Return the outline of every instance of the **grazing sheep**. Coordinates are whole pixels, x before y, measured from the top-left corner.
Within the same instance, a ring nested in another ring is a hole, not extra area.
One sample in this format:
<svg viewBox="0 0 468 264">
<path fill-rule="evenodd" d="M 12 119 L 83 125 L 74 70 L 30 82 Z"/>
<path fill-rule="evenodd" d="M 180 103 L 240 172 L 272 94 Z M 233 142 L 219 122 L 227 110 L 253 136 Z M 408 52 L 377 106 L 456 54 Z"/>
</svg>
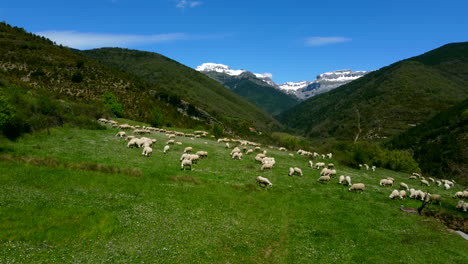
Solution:
<svg viewBox="0 0 468 264">
<path fill-rule="evenodd" d="M 460 200 L 460 202 L 459 200 L 456 206 L 456 209 L 461 210 L 464 212 L 467 212 L 468 210 L 468 203 L 463 201 L 464 200 Z"/>
<path fill-rule="evenodd" d="M 413 175 L 409 177 L 409 179 L 414 180 L 419 179 L 415 176 Z"/>
<path fill-rule="evenodd" d="M 313 164 L 312 160 L 309 160 L 308 163 L 310 165 L 308 166 L 312 168 L 313 166 Z"/>
<path fill-rule="evenodd" d="M 273 164 L 271 163 L 264 163 L 261 167 L 261 171 L 263 171 L 265 169 L 271 169 L 273 168 Z"/>
<path fill-rule="evenodd" d="M 167 141 L 166 144 L 167 145 L 171 145 L 175 144 L 175 140 L 171 139 Z"/>
<path fill-rule="evenodd" d="M 349 176 L 345 176 L 346 185 L 348 186 L 352 185 L 351 181 L 351 177 Z"/>
<path fill-rule="evenodd" d="M 329 153 L 325 155 L 330 159 L 332 159 L 333 154 L 332 153 Z"/>
<path fill-rule="evenodd" d="M 240 152 L 240 149 L 237 147 L 235 147 L 230 153 L 231 157 L 234 153 L 239 152 Z"/>
<path fill-rule="evenodd" d="M 193 149 L 192 147 L 187 147 L 184 149 L 184 153 L 191 153 Z"/>
<path fill-rule="evenodd" d="M 339 178 L 338 184 L 343 184 L 343 183 L 345 180 L 345 176 L 343 175 L 342 174 Z"/>
<path fill-rule="evenodd" d="M 320 176 L 329 175 L 332 173 L 332 170 L 328 169 L 329 168 L 326 168 L 322 169 L 322 170 L 320 174 Z"/>
<path fill-rule="evenodd" d="M 294 154 L 292 153 L 287 154 L 291 157 L 294 157 Z"/>
<path fill-rule="evenodd" d="M 138 146 L 139 139 L 137 138 L 133 138 L 127 143 L 127 147 L 129 148 L 133 148 L 134 146 Z"/>
<path fill-rule="evenodd" d="M 349 191 L 364 191 L 365 189 L 365 184 L 361 183 L 355 183 L 357 184 L 353 184 L 348 190 Z"/>
<path fill-rule="evenodd" d="M 166 154 L 167 154 L 168 150 L 169 152 L 170 146 L 169 145 L 165 145 L 164 150 L 163 148 L 163 153 Z"/>
<path fill-rule="evenodd" d="M 458 191 L 460 192 L 456 192 L 453 197 L 456 198 L 468 198 L 468 191 Z"/>
<path fill-rule="evenodd" d="M 249 154 L 254 152 L 254 150 L 252 149 L 247 149 L 246 154 Z"/>
<path fill-rule="evenodd" d="M 369 170 L 369 165 L 365 164 L 362 165 L 367 169 L 365 170 Z"/>
<path fill-rule="evenodd" d="M 272 187 L 272 183 L 269 181 L 270 180 L 266 178 L 261 176 L 257 176 L 256 180 L 258 184 L 266 186 Z"/>
<path fill-rule="evenodd" d="M 121 138 L 126 136 L 126 132 L 124 131 L 120 131 L 114 136 L 117 136 Z"/>
<path fill-rule="evenodd" d="M 441 186 L 442 184 L 443 183 L 439 180 L 436 181 L 437 186 Z"/>
<path fill-rule="evenodd" d="M 185 170 L 186 167 L 188 167 L 191 171 L 192 167 L 192 160 L 188 159 L 183 159 L 181 163 L 181 170 Z"/>
<path fill-rule="evenodd" d="M 295 174 L 302 176 L 303 176 L 302 170 L 300 168 L 296 167 L 292 168 L 291 166 L 289 169 L 289 174 L 287 175 L 291 176 Z"/>
<path fill-rule="evenodd" d="M 334 164 L 332 163 L 330 163 L 327 165 L 328 169 L 333 169 L 334 168 Z"/>
<path fill-rule="evenodd" d="M 287 149 L 283 147 L 280 147 L 279 150 L 282 151 L 287 151 Z"/>
<path fill-rule="evenodd" d="M 415 199 L 416 198 L 416 194 L 417 194 L 415 189 L 411 188 L 409 190 L 410 194 L 409 198 L 411 199 Z"/>
<path fill-rule="evenodd" d="M 406 191 L 405 190 L 401 190 L 400 189 L 399 194 L 400 199 L 404 199 L 404 198 L 406 195 Z"/>
<path fill-rule="evenodd" d="M 424 179 L 420 181 L 421 183 L 422 186 L 423 184 L 427 186 L 430 186 L 427 180 Z"/>
<path fill-rule="evenodd" d="M 444 186 L 445 189 L 447 190 L 451 188 L 449 184 L 445 183 Z"/>
<path fill-rule="evenodd" d="M 256 155 L 255 160 L 261 162 L 263 161 L 263 157 L 264 159 L 266 155 L 262 153 L 260 153 Z"/>
<path fill-rule="evenodd" d="M 379 184 L 381 185 L 379 186 L 393 186 L 393 180 L 389 179 L 382 179 Z"/>
<path fill-rule="evenodd" d="M 431 177 L 427 178 L 433 183 L 435 183 L 435 180 Z"/>
<path fill-rule="evenodd" d="M 127 141 L 131 141 L 130 140 L 135 138 L 135 136 L 128 136 L 124 139 Z"/>
<path fill-rule="evenodd" d="M 318 162 L 315 164 L 315 168 L 317 169 L 324 168 L 325 167 L 325 163 L 323 162 Z"/>
<path fill-rule="evenodd" d="M 142 155 L 148 157 L 151 155 L 153 151 L 151 147 L 147 146 L 145 146 L 143 150 Z"/>
<path fill-rule="evenodd" d="M 206 158 L 208 156 L 208 152 L 206 151 L 197 151 L 195 154 L 199 156 L 201 157 L 199 158 Z"/>
<path fill-rule="evenodd" d="M 230 148 L 230 144 L 226 142 L 225 146 L 226 148 Z"/>
<path fill-rule="evenodd" d="M 190 159 L 192 162 L 192 163 L 196 164 L 200 158 L 200 156 L 195 154 L 188 154 L 188 157 L 187 155 L 186 159 Z"/>
<path fill-rule="evenodd" d="M 398 190 L 394 189 L 396 190 L 393 190 L 389 197 L 391 199 L 400 198 L 400 194 Z"/>
<path fill-rule="evenodd" d="M 241 160 L 242 160 L 242 155 L 244 155 L 240 152 L 234 152 L 232 155 L 232 159 Z"/>
<path fill-rule="evenodd" d="M 330 176 L 326 175 L 324 176 L 320 176 L 317 180 L 317 182 L 327 182 L 327 184 L 330 180 Z"/>
<path fill-rule="evenodd" d="M 410 190 L 409 189 L 408 185 L 403 182 L 401 182 L 400 185 L 400 187 L 405 188 L 406 190 Z"/>
<path fill-rule="evenodd" d="M 376 168 L 377 167 L 373 165 L 372 167 L 372 171 L 375 172 Z"/>
<path fill-rule="evenodd" d="M 420 178 L 421 178 L 421 174 L 417 173 L 412 173 L 412 175 L 417 177 Z"/>
<path fill-rule="evenodd" d="M 439 204 L 440 205 L 441 205 L 442 199 L 441 195 L 435 194 L 431 194 L 427 193 L 425 199 L 426 202 L 430 202 Z"/>
</svg>

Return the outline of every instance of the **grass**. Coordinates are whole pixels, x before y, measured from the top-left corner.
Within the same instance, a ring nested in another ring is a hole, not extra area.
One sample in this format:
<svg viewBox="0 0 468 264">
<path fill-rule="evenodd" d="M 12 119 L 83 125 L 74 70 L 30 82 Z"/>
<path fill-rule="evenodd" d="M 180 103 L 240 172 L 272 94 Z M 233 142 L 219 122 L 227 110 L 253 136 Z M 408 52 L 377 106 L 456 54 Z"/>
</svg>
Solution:
<svg viewBox="0 0 468 264">
<path fill-rule="evenodd" d="M 50 134 L 42 133 L 26 136 L 16 142 L 0 141 L 3 150 L 0 168 L 0 263 L 135 263 L 332 263 L 336 262 L 353 263 L 464 263 L 468 258 L 467 241 L 448 231 L 444 225 L 432 218 L 408 214 L 399 210 L 400 205 L 416 208 L 421 203 L 413 200 L 395 201 L 387 199 L 391 189 L 378 186 L 380 178 L 395 177 L 397 184 L 403 181 L 414 187 L 441 194 L 445 199 L 441 206 L 430 205 L 430 209 L 455 215 L 466 221 L 467 217 L 454 209 L 457 200 L 449 197 L 464 187 L 457 185 L 455 189 L 446 191 L 434 186 L 423 188 L 407 179 L 407 175 L 380 169 L 375 172 L 355 170 L 336 163 L 338 174 L 350 175 L 354 182 L 366 182 L 367 190 L 361 194 L 348 192 L 346 187 L 336 184 L 336 178 L 329 184 L 316 183 L 319 171 L 306 167 L 307 159 L 296 154 L 291 158 L 288 153 L 266 148 L 268 155 L 276 158 L 278 165 L 271 171 L 261 172 L 253 156 L 245 155 L 243 160 L 235 161 L 229 157 L 230 150 L 208 138 L 193 139 L 177 138 L 184 145 L 174 145 L 168 154 L 161 153 L 167 136 L 158 133 L 150 136 L 157 139 L 152 157 L 146 158 L 141 155 L 141 149 L 128 149 L 124 141 L 114 136 L 115 130 L 87 130 L 64 127 L 50 130 Z M 180 171 L 179 158 L 185 146 L 210 152 L 208 158 L 198 162 L 192 171 Z M 273 188 L 264 189 L 254 183 L 257 175 L 265 176 L 273 182 Z M 289 166 L 301 166 L 305 177 L 287 177 Z M 104 168 L 120 168 L 120 173 L 99 169 Z M 135 176 L 124 169 L 141 171 L 141 175 Z M 53 160 L 56 162 L 33 162 L 36 160 Z M 85 167 L 79 164 L 99 164 Z"/>
</svg>

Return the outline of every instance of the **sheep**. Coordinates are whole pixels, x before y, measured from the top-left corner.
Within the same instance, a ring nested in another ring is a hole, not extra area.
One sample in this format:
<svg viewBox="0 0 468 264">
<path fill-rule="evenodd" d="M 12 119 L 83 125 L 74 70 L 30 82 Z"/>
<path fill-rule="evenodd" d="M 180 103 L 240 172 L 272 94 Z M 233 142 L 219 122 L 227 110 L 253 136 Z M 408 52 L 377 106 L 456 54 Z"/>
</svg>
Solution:
<svg viewBox="0 0 468 264">
<path fill-rule="evenodd" d="M 324 158 L 326 157 L 325 154 L 320 155 L 322 156 L 322 159 L 326 159 Z"/>
<path fill-rule="evenodd" d="M 346 185 L 348 186 L 352 185 L 351 181 L 351 177 L 349 176 L 345 176 Z"/>
<path fill-rule="evenodd" d="M 133 148 L 134 146 L 138 146 L 138 144 L 137 144 L 139 140 L 138 138 L 133 138 L 127 143 L 127 147 L 129 148 Z"/>
<path fill-rule="evenodd" d="M 181 163 L 181 170 L 185 170 L 186 167 L 189 167 L 190 171 L 192 168 L 192 160 L 188 159 L 183 159 Z"/>
<path fill-rule="evenodd" d="M 388 185 L 393 186 L 393 180 L 389 179 L 382 179 L 379 184 L 381 185 L 379 186 L 386 186 Z"/>
<path fill-rule="evenodd" d="M 376 169 L 376 168 L 375 164 L 374 166 L 373 164 L 372 168 L 371 168 L 374 173 Z"/>
<path fill-rule="evenodd" d="M 456 192 L 453 197 L 456 198 L 468 198 L 468 191 L 458 191 L 460 192 Z"/>
<path fill-rule="evenodd" d="M 420 178 L 421 176 L 421 174 L 417 173 L 412 173 L 412 175 L 417 177 Z"/>
<path fill-rule="evenodd" d="M 399 194 L 400 199 L 404 199 L 404 198 L 406 195 L 406 191 L 405 190 L 401 190 L 400 189 Z"/>
<path fill-rule="evenodd" d="M 135 138 L 135 136 L 128 136 L 124 139 L 127 141 L 131 141 L 130 140 Z"/>
<path fill-rule="evenodd" d="M 345 180 L 345 176 L 343 175 L 342 174 L 339 178 L 338 184 L 343 184 L 343 183 Z"/>
<path fill-rule="evenodd" d="M 145 146 L 143 150 L 142 155 L 148 157 L 152 154 L 152 150 L 153 151 L 151 147 L 147 146 Z"/>
<path fill-rule="evenodd" d="M 456 209 L 461 210 L 464 212 L 467 212 L 468 210 L 468 203 L 463 201 L 464 200 L 460 200 L 460 202 L 459 200 L 456 206 Z"/>
<path fill-rule="evenodd" d="M 412 175 L 409 177 L 409 179 L 414 180 L 418 179 L 417 178 L 416 176 Z"/>
<path fill-rule="evenodd" d="M 393 190 L 389 197 L 391 199 L 400 198 L 400 195 L 399 190 L 395 190 L 397 189 Z"/>
<path fill-rule="evenodd" d="M 332 170 L 331 170 L 327 168 L 323 168 L 320 174 L 320 176 L 329 175 L 331 174 Z"/>
<path fill-rule="evenodd" d="M 193 149 L 192 147 L 187 147 L 184 149 L 184 153 L 191 153 Z"/>
<path fill-rule="evenodd" d="M 257 176 L 256 180 L 259 185 L 262 185 L 266 187 L 267 186 L 272 187 L 272 183 L 269 181 L 270 180 L 266 178 L 261 176 Z"/>
<path fill-rule="evenodd" d="M 362 165 L 367 169 L 365 170 L 369 170 L 369 165 L 365 164 Z"/>
<path fill-rule="evenodd" d="M 167 154 L 170 148 L 170 146 L 169 145 L 165 145 L 163 151 L 164 154 Z"/>
<path fill-rule="evenodd" d="M 435 183 L 435 180 L 431 177 L 427 178 L 433 183 Z"/>
<path fill-rule="evenodd" d="M 188 154 L 188 157 L 187 155 L 186 159 L 190 159 L 192 162 L 192 163 L 196 164 L 200 158 L 200 156 L 195 154 Z"/>
<path fill-rule="evenodd" d="M 280 147 L 279 150 L 282 151 L 287 151 L 287 149 L 283 147 Z"/>
<path fill-rule="evenodd" d="M 201 157 L 199 158 L 204 158 L 208 156 L 208 152 L 206 151 L 197 151 L 195 154 L 199 156 Z"/>
<path fill-rule="evenodd" d="M 117 136 L 121 138 L 126 136 L 126 132 L 124 131 L 120 131 L 114 136 Z"/>
<path fill-rule="evenodd" d="M 311 167 L 312 169 L 313 165 L 313 161 L 311 160 L 308 161 L 309 167 Z"/>
<path fill-rule="evenodd" d="M 430 186 L 427 180 L 424 179 L 420 181 L 421 183 L 422 186 L 423 184 L 427 186 Z"/>
<path fill-rule="evenodd" d="M 294 154 L 292 153 L 287 154 L 291 157 L 294 157 Z"/>
<path fill-rule="evenodd" d="M 292 168 L 291 166 L 289 169 L 289 174 L 287 175 L 291 176 L 295 174 L 297 174 L 301 176 L 303 176 L 302 170 L 300 168 L 296 167 Z"/>
<path fill-rule="evenodd" d="M 266 156 L 262 153 L 260 153 L 256 155 L 255 158 L 256 161 L 262 162 L 264 157 Z"/>
<path fill-rule="evenodd" d="M 403 182 L 401 182 L 400 185 L 400 187 L 405 188 L 406 190 L 410 190 L 409 189 L 408 185 Z"/>
<path fill-rule="evenodd" d="M 263 171 L 265 169 L 271 169 L 273 168 L 273 164 L 271 163 L 264 163 L 261 167 L 261 171 Z"/>
<path fill-rule="evenodd" d="M 427 193 L 425 199 L 426 202 L 434 202 L 440 205 L 441 205 L 442 199 L 441 195 L 435 194 L 431 194 Z"/>
<path fill-rule="evenodd" d="M 264 157 L 262 160 L 262 164 L 269 163 L 270 163 L 274 166 L 276 163 L 275 158 L 271 157 Z"/>
<path fill-rule="evenodd" d="M 444 186 L 445 189 L 447 190 L 451 188 L 449 184 L 445 183 Z"/>
<path fill-rule="evenodd" d="M 332 163 L 330 163 L 327 165 L 328 169 L 333 169 L 334 168 L 334 164 Z"/>
<path fill-rule="evenodd" d="M 254 152 L 254 150 L 252 149 L 248 149 L 246 152 L 246 154 L 249 154 Z"/>
<path fill-rule="evenodd" d="M 417 194 L 416 190 L 412 188 L 409 189 L 410 195 L 410 199 L 412 199 L 416 198 Z"/>
<path fill-rule="evenodd" d="M 236 147 L 231 151 L 230 155 L 232 156 L 234 153 L 239 152 L 240 152 L 240 149 L 237 147 Z"/>
<path fill-rule="evenodd" d="M 315 164 L 315 168 L 318 169 L 322 168 L 326 165 L 325 164 L 324 162 L 318 162 Z"/>
<path fill-rule="evenodd" d="M 329 153 L 325 155 L 330 159 L 332 159 L 333 154 L 332 153 Z"/>
<path fill-rule="evenodd" d="M 324 181 L 328 183 L 330 180 L 330 176 L 326 175 L 324 176 L 320 176 L 317 180 L 317 182 L 324 182 Z"/>
<path fill-rule="evenodd" d="M 363 183 L 355 183 L 357 184 L 353 184 L 348 190 L 349 191 L 364 191 L 365 189 L 365 184 Z"/>
<path fill-rule="evenodd" d="M 230 148 L 230 144 L 226 142 L 225 146 L 226 148 Z"/>
<path fill-rule="evenodd" d="M 175 140 L 171 139 L 167 141 L 166 144 L 167 145 L 171 145 L 175 144 Z"/>
<path fill-rule="evenodd" d="M 443 183 L 439 180 L 436 181 L 437 186 L 441 186 L 442 184 Z"/>
<path fill-rule="evenodd" d="M 232 154 L 232 159 L 242 160 L 242 155 L 244 155 L 240 152 L 236 152 Z"/>
</svg>

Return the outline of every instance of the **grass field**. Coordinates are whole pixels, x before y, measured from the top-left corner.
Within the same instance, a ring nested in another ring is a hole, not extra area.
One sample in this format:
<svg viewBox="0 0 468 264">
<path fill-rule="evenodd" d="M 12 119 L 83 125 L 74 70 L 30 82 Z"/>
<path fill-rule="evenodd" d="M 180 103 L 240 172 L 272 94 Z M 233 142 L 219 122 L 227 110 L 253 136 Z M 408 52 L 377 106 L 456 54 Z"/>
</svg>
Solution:
<svg viewBox="0 0 468 264">
<path fill-rule="evenodd" d="M 210 139 L 176 138 L 184 144 L 172 146 L 168 155 L 161 153 L 167 137 L 159 132 L 150 136 L 158 140 L 153 147 L 153 156 L 146 158 L 141 155 L 141 149 L 128 149 L 124 140 L 115 137 L 116 130 L 86 130 L 64 127 L 25 137 L 16 142 L 0 141 L 0 263 L 261 263 L 468 263 L 468 242 L 459 236 L 448 231 L 443 224 L 432 218 L 405 213 L 399 209 L 400 205 L 416 208 L 422 203 L 409 199 L 396 201 L 388 199 L 391 189 L 378 186 L 379 180 L 386 177 L 395 177 L 397 185 L 402 181 L 416 188 L 444 195 L 442 206 L 431 205 L 430 209 L 443 211 L 467 219 L 467 215 L 454 210 L 457 199 L 450 198 L 462 185 L 447 191 L 435 186 L 425 188 L 407 179 L 408 175 L 379 169 L 375 172 L 342 167 L 334 161 L 339 175 L 350 175 L 354 183 L 363 182 L 368 187 L 364 193 L 351 193 L 334 178 L 330 184 L 316 183 L 320 171 L 306 167 L 307 159 L 296 154 L 291 158 L 288 153 L 266 148 L 268 155 L 276 158 L 277 164 L 272 171 L 261 172 L 259 163 L 254 161 L 254 155 L 244 155 L 244 160 L 234 161 L 229 157 L 230 150 Z M 181 171 L 179 158 L 185 146 L 208 151 L 210 155 L 195 165 L 193 171 Z M 273 188 L 263 189 L 254 182 L 257 174 L 269 178 L 273 184 Z M 302 168 L 305 177 L 286 176 L 290 165 Z"/>
</svg>

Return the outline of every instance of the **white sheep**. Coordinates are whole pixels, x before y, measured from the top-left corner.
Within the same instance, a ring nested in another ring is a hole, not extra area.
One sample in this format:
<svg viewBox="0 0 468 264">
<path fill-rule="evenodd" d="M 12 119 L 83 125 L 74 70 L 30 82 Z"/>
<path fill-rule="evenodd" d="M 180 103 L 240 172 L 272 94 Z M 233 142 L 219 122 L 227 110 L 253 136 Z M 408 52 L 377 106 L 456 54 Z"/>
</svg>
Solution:
<svg viewBox="0 0 468 264">
<path fill-rule="evenodd" d="M 148 157 L 151 155 L 153 151 L 151 147 L 147 146 L 145 146 L 143 150 L 142 155 Z"/>
<path fill-rule="evenodd" d="M 264 157 L 262 160 L 262 164 L 269 163 L 270 163 L 274 166 L 276 163 L 275 158 L 271 157 Z"/>
<path fill-rule="evenodd" d="M 287 151 L 287 149 L 283 147 L 280 147 L 279 150 L 282 151 Z"/>
<path fill-rule="evenodd" d="M 431 194 L 427 193 L 425 199 L 426 202 L 434 202 L 440 205 L 441 205 L 442 199 L 441 195 L 435 194 Z"/>
<path fill-rule="evenodd" d="M 401 182 L 400 185 L 400 187 L 405 188 L 407 190 L 409 190 L 409 188 L 407 184 L 403 182 Z"/>
<path fill-rule="evenodd" d="M 171 139 L 167 141 L 166 144 L 167 145 L 171 145 L 175 144 L 175 140 Z"/>
<path fill-rule="evenodd" d="M 191 153 L 193 149 L 192 147 L 187 147 L 184 149 L 184 153 Z"/>
<path fill-rule="evenodd" d="M 265 169 L 271 169 L 273 168 L 273 164 L 271 163 L 264 163 L 261 167 L 261 171 L 263 171 Z"/>
<path fill-rule="evenodd" d="M 246 152 L 246 154 L 249 154 L 254 152 L 254 150 L 252 149 L 248 149 Z"/>
<path fill-rule="evenodd" d="M 325 155 L 330 159 L 332 159 L 333 154 L 332 153 L 329 153 Z"/>
<path fill-rule="evenodd" d="M 206 151 L 198 151 L 197 150 L 196 155 L 200 156 L 200 158 L 204 158 L 208 157 L 208 152 Z"/>
<path fill-rule="evenodd" d="M 345 180 L 345 176 L 343 175 L 342 174 L 339 178 L 338 184 L 343 184 L 343 183 Z"/>
<path fill-rule="evenodd" d="M 379 184 L 381 185 L 379 186 L 393 186 L 393 180 L 389 179 L 382 179 Z"/>
<path fill-rule="evenodd" d="M 352 185 L 351 181 L 351 177 L 349 176 L 345 176 L 346 185 L 348 186 Z"/>
<path fill-rule="evenodd" d="M 234 153 L 239 152 L 240 152 L 240 149 L 237 147 L 236 147 L 231 151 L 230 155 L 232 156 Z"/>
<path fill-rule="evenodd" d="M 165 145 L 163 151 L 164 154 L 167 154 L 170 148 L 170 146 L 169 145 Z"/>
<path fill-rule="evenodd" d="M 225 146 L 226 148 L 230 148 L 230 144 L 226 142 Z"/>
<path fill-rule="evenodd" d="M 114 136 L 117 136 L 121 138 L 126 136 L 126 132 L 124 131 L 120 131 Z"/>
<path fill-rule="evenodd" d="M 294 154 L 292 153 L 287 154 L 291 157 L 294 157 Z"/>
<path fill-rule="evenodd" d="M 192 160 L 188 159 L 183 159 L 181 163 L 181 170 L 185 170 L 186 167 L 189 167 L 190 171 L 192 168 Z"/>
<path fill-rule="evenodd" d="M 442 184 L 443 183 L 439 180 L 436 181 L 437 186 L 441 186 Z"/>
<path fill-rule="evenodd" d="M 363 183 L 355 183 L 357 184 L 353 184 L 348 190 L 349 191 L 364 191 L 365 189 L 365 184 Z"/>
<path fill-rule="evenodd" d="M 291 166 L 289 169 L 289 174 L 287 175 L 291 176 L 295 174 L 297 174 L 301 176 L 303 176 L 302 170 L 300 168 L 296 167 L 292 168 Z"/>
<path fill-rule="evenodd" d="M 420 178 L 421 178 L 421 174 L 417 173 L 412 173 L 412 175 L 417 177 Z"/>
<path fill-rule="evenodd" d="M 311 160 L 308 161 L 309 167 L 311 167 L 312 169 L 313 165 L 313 161 Z"/>
<path fill-rule="evenodd" d="M 397 189 L 393 190 L 389 197 L 391 199 L 399 198 L 400 196 L 399 190 L 395 190 Z"/>
<path fill-rule="evenodd" d="M 429 180 L 433 183 L 435 183 L 435 181 L 432 177 L 428 177 Z"/>
<path fill-rule="evenodd" d="M 418 179 L 417 176 L 412 175 L 408 177 L 410 178 L 408 179 L 414 180 Z"/>
<path fill-rule="evenodd" d="M 327 184 L 330 180 L 330 176 L 326 175 L 324 176 L 320 176 L 317 180 L 317 182 L 327 182 Z"/>
<path fill-rule="evenodd" d="M 272 183 L 269 181 L 270 180 L 266 178 L 261 176 L 257 176 L 256 180 L 258 184 L 266 186 L 272 187 Z"/>
<path fill-rule="evenodd" d="M 129 148 L 133 148 L 134 146 L 138 146 L 139 139 L 137 138 L 133 138 L 127 143 L 127 147 Z"/>
<path fill-rule="evenodd" d="M 240 152 L 234 152 L 232 155 L 232 159 L 241 160 L 242 160 L 242 158 L 243 154 Z"/>
<path fill-rule="evenodd" d="M 468 210 L 468 203 L 463 201 L 464 200 L 460 200 L 460 202 L 459 200 L 456 206 L 456 209 L 461 210 L 464 212 L 467 212 Z"/>
<path fill-rule="evenodd" d="M 376 168 L 376 166 L 374 164 L 372 167 L 372 171 L 375 172 Z"/>
<path fill-rule="evenodd" d="M 449 184 L 445 183 L 444 186 L 445 189 L 447 190 L 451 188 L 451 186 Z"/>
<path fill-rule="evenodd" d="M 369 165 L 365 164 L 362 165 L 367 169 L 365 170 L 369 170 Z"/>
<path fill-rule="evenodd" d="M 315 164 L 315 168 L 318 169 L 325 167 L 325 163 L 323 162 L 318 162 Z"/>
<path fill-rule="evenodd" d="M 459 191 L 455 193 L 453 197 L 456 198 L 468 198 L 468 191 Z"/>
<path fill-rule="evenodd" d="M 130 140 L 135 138 L 135 136 L 128 136 L 124 139 L 127 141 L 131 141 Z"/>
<path fill-rule="evenodd" d="M 430 186 L 427 180 L 424 179 L 420 181 L 421 183 L 422 186 L 423 184 L 427 186 Z"/>
<path fill-rule="evenodd" d="M 400 189 L 399 194 L 400 199 L 404 199 L 404 198 L 406 195 L 406 191 L 405 190 L 401 190 Z"/>
</svg>

